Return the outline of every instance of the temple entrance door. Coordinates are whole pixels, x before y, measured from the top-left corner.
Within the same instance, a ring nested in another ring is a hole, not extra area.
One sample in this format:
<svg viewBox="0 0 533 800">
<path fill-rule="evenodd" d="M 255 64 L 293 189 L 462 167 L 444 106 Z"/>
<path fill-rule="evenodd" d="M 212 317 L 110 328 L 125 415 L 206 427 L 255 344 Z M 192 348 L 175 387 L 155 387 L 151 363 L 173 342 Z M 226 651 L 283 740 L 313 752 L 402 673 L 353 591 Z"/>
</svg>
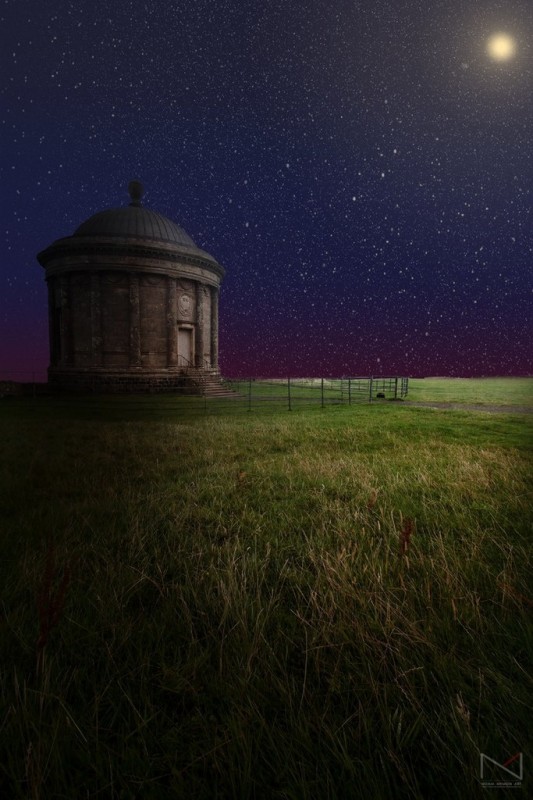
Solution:
<svg viewBox="0 0 533 800">
<path fill-rule="evenodd" d="M 178 328 L 178 364 L 181 366 L 193 366 L 193 331 L 189 328 Z"/>
</svg>

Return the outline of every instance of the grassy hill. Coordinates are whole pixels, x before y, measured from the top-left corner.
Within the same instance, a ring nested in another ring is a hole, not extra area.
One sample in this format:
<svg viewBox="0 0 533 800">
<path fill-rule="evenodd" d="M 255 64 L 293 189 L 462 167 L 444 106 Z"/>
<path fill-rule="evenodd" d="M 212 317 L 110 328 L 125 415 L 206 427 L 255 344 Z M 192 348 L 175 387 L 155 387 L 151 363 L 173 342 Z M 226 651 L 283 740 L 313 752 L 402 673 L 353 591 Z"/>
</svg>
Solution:
<svg viewBox="0 0 533 800">
<path fill-rule="evenodd" d="M 532 415 L 435 410 L 398 404 L 315 407 L 295 411 L 192 415 L 174 398 L 17 398 L 0 402 L 0 490 L 2 610 L 0 621 L 2 722 L 0 726 L 0 783 L 5 797 L 242 798 L 416 798 L 485 797 L 479 782 L 480 752 L 502 762 L 519 751 L 528 752 L 530 724 L 527 668 L 531 661 L 531 455 Z M 523 406 L 532 383 L 505 380 L 484 393 L 488 403 Z M 460 384 L 420 381 L 412 395 L 432 400 L 437 389 L 455 402 Z M 479 404 L 479 387 L 464 383 L 460 395 Z M 531 790 L 531 776 L 526 769 L 522 788 Z"/>
</svg>

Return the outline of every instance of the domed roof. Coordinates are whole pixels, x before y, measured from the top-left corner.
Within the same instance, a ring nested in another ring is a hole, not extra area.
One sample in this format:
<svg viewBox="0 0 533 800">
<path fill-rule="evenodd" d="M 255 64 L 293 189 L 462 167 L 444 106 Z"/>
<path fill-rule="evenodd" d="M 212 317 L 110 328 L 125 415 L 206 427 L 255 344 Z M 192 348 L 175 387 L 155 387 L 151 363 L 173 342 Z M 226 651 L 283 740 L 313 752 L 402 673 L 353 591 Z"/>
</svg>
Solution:
<svg viewBox="0 0 533 800">
<path fill-rule="evenodd" d="M 144 187 L 137 181 L 131 181 L 128 187 L 131 199 L 129 206 L 104 210 L 93 215 L 79 226 L 72 235 L 58 239 L 37 255 L 37 261 L 50 273 L 60 271 L 69 271 L 71 259 L 81 257 L 81 263 L 97 267 L 99 255 L 105 252 L 114 263 L 114 268 L 123 268 L 124 254 L 143 263 L 147 271 L 161 269 L 161 265 L 148 263 L 148 259 L 164 262 L 185 262 L 191 270 L 206 269 L 217 276 L 219 282 L 226 272 L 212 255 L 198 247 L 193 240 L 181 226 L 159 213 L 143 207 L 140 202 Z"/>
<path fill-rule="evenodd" d="M 132 237 L 163 241 L 182 246 L 191 247 L 197 247 L 194 242 L 184 229 L 161 214 L 140 206 L 130 206 L 121 208 L 111 209 L 96 213 L 78 227 L 73 236 L 77 236 Z"/>
<path fill-rule="evenodd" d="M 92 216 L 78 227 L 74 233 L 75 237 L 83 236 L 130 237 L 162 241 L 181 246 L 198 249 L 192 239 L 181 226 L 159 213 L 143 207 L 140 202 L 143 192 L 143 186 L 137 181 L 131 181 L 128 187 L 131 199 L 129 206 L 101 211 Z"/>
</svg>

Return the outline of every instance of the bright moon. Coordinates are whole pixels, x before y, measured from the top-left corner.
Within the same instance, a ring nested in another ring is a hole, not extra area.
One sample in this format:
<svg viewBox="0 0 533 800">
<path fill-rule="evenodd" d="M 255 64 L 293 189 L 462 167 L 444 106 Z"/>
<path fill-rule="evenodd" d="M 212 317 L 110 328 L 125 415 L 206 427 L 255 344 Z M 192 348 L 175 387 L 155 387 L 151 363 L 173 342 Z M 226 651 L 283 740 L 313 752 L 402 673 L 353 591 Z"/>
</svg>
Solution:
<svg viewBox="0 0 533 800">
<path fill-rule="evenodd" d="M 514 39 L 509 35 L 505 33 L 496 33 L 489 38 L 487 44 L 487 51 L 490 57 L 496 61 L 500 62 L 509 60 L 515 55 L 516 49 L 516 44 Z"/>
</svg>

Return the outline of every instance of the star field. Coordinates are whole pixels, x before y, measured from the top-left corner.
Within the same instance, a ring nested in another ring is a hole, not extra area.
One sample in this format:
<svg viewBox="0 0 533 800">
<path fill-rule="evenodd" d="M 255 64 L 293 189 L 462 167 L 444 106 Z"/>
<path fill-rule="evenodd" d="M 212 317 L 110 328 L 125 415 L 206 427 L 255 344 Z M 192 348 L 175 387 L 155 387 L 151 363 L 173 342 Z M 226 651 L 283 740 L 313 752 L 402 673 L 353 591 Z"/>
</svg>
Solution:
<svg viewBox="0 0 533 800">
<path fill-rule="evenodd" d="M 532 335 L 532 237 L 533 16 L 529 0 L 499 2 L 346 0 L 265 0 L 261 4 L 231 0 L 72 3 L 64 0 L 2 0 L 0 15 L 5 34 L 1 120 L 4 229 L 0 300 L 0 371 L 35 371 L 44 376 L 48 361 L 47 288 L 35 254 L 97 211 L 126 204 L 128 180 L 139 177 L 147 190 L 143 202 L 181 224 L 200 247 L 210 251 L 227 270 L 220 301 L 220 363 L 225 376 L 339 376 L 344 374 L 473 375 L 531 375 Z M 488 37 L 501 30 L 514 38 L 517 52 L 503 63 L 487 56 Z"/>
</svg>

